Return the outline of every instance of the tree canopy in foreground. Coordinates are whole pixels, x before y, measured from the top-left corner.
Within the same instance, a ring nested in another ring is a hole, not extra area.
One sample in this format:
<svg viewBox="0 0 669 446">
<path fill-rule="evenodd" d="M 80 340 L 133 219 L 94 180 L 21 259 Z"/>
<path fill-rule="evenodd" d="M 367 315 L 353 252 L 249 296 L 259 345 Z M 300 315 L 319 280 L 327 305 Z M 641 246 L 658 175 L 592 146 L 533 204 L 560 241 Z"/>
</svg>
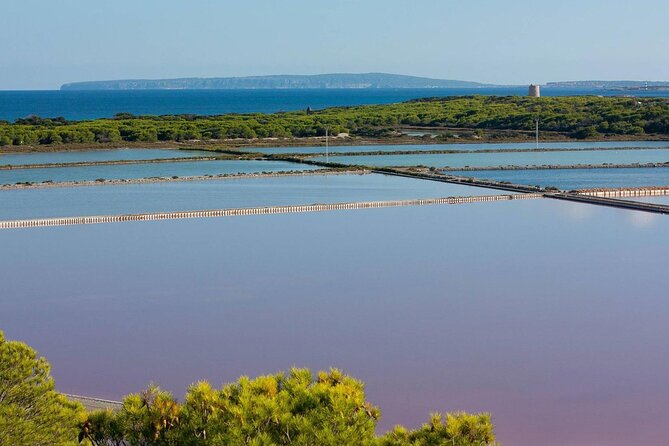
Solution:
<svg viewBox="0 0 669 446">
<path fill-rule="evenodd" d="M 491 415 L 456 413 L 444 415 L 434 414 L 429 422 L 414 431 L 398 426 L 382 437 L 375 434 L 376 424 L 381 416 L 379 409 L 366 400 L 363 383 L 335 369 L 314 374 L 307 369 L 294 368 L 287 372 L 250 379 L 246 376 L 217 390 L 205 381 L 191 385 L 181 403 L 169 393 L 153 385 L 143 392 L 127 396 L 119 410 L 85 412 L 83 408 L 55 392 L 48 363 L 26 344 L 6 340 L 0 331 L 0 445 L 45 445 L 68 446 L 77 444 L 99 446 L 212 446 L 216 445 L 277 446 L 487 446 L 496 445 Z"/>
<path fill-rule="evenodd" d="M 76 444 L 78 429 L 79 414 L 84 408 L 69 401 L 54 390 L 54 382 L 50 375 L 50 366 L 44 358 L 38 356 L 34 350 L 22 342 L 6 340 L 2 331 L 0 331 L 0 445 L 15 446 L 60 446 Z"/>
</svg>

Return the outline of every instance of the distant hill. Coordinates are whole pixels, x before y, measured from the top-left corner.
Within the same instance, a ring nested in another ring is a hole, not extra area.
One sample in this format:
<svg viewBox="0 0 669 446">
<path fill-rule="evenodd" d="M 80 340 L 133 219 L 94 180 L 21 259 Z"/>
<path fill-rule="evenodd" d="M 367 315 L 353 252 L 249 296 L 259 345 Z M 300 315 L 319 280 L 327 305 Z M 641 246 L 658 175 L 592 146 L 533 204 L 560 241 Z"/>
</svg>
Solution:
<svg viewBox="0 0 669 446">
<path fill-rule="evenodd" d="M 669 86 L 669 81 L 613 81 L 591 80 L 586 81 L 572 81 L 550 82 L 546 84 L 546 87 L 577 88 L 590 88 L 613 89 L 634 89 L 632 90 L 642 89 L 648 87 L 654 89 Z"/>
<path fill-rule="evenodd" d="M 332 74 L 310 75 L 280 75 L 216 78 L 188 78 L 153 80 L 117 80 L 80 82 L 68 83 L 61 86 L 61 90 L 137 90 L 160 89 L 364 89 L 387 88 L 476 88 L 489 87 L 493 85 L 457 80 L 445 80 L 401 75 L 378 73 L 367 73 L 365 74 Z"/>
</svg>

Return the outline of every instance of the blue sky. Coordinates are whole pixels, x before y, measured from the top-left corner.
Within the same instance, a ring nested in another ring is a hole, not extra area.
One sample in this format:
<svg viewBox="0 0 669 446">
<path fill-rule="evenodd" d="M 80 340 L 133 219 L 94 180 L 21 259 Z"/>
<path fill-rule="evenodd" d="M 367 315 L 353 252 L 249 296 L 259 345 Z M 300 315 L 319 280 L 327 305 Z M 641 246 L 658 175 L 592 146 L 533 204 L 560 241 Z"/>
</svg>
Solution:
<svg viewBox="0 0 669 446">
<path fill-rule="evenodd" d="M 577 79 L 624 79 L 669 80 L 669 10 L 665 0 L 563 0 L 559 1 L 441 0 L 30 0 L 3 0 L 0 33 L 0 89 L 53 89 L 68 81 L 134 78 L 233 76 L 269 74 L 308 74 L 338 72 L 388 72 L 441 78 L 517 84 Z"/>
</svg>

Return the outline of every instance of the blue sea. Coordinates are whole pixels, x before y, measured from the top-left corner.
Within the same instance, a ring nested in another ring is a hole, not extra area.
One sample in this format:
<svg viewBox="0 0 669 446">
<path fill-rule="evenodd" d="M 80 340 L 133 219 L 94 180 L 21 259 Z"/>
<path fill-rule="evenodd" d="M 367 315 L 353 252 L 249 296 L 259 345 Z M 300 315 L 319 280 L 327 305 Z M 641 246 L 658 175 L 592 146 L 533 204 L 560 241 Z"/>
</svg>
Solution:
<svg viewBox="0 0 669 446">
<path fill-rule="evenodd" d="M 251 90 L 156 90 L 108 91 L 0 91 L 0 120 L 13 121 L 19 118 L 35 115 L 46 117 L 62 117 L 72 120 L 80 120 L 111 117 L 117 113 L 124 112 L 140 115 L 190 114 L 210 115 L 230 113 L 272 113 L 280 111 L 293 111 L 307 108 L 320 109 L 325 107 L 396 103 L 418 98 L 470 95 L 526 95 L 528 90 L 524 87 L 498 87 L 494 88 L 420 89 L 313 89 Z M 622 92 L 593 89 L 545 88 L 541 92 L 546 96 L 592 95 L 618 95 Z M 638 96 L 658 96 L 669 97 L 669 92 L 650 92 L 633 92 Z"/>
</svg>

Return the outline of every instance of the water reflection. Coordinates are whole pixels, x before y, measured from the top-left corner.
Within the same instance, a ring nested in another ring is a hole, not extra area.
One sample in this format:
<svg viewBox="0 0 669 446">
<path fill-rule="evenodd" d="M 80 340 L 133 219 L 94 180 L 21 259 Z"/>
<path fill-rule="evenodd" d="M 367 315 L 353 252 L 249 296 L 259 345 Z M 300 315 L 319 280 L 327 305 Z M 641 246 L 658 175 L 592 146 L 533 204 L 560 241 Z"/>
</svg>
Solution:
<svg viewBox="0 0 669 446">
<path fill-rule="evenodd" d="M 77 167 L 42 168 L 11 170 L 0 170 L 0 184 L 13 184 L 19 182 L 40 182 L 49 181 L 58 182 L 81 181 L 94 181 L 98 179 L 135 179 L 155 177 L 188 176 L 196 176 L 249 173 L 314 170 L 319 167 L 309 165 L 279 161 L 237 160 L 219 160 L 215 161 L 185 162 L 170 162 L 118 165 L 105 165 Z"/>
<path fill-rule="evenodd" d="M 446 206 L 53 228 L 0 232 L 0 325 L 10 338 L 25 340 L 49 357 L 60 390 L 116 399 L 153 381 L 181 394 L 192 381 L 203 378 L 219 384 L 245 374 L 258 375 L 297 365 L 321 368 L 336 365 L 366 381 L 369 398 L 383 409 L 383 429 L 400 422 L 416 426 L 432 410 L 487 410 L 494 413 L 501 443 L 524 446 L 663 444 L 667 432 L 656 416 L 669 410 L 668 299 L 669 277 L 665 272 L 669 242 L 669 226 L 660 218 L 653 227 L 637 227 L 640 216 L 628 211 L 545 199 Z"/>
<path fill-rule="evenodd" d="M 461 151 L 534 149 L 537 145 L 533 142 L 517 142 L 513 143 L 460 143 L 438 144 L 362 145 L 329 146 L 330 153 L 375 152 L 416 151 L 456 150 Z M 669 141 L 610 141 L 580 142 L 567 141 L 563 142 L 540 142 L 540 149 L 580 149 L 584 150 L 602 148 L 624 148 L 637 147 L 660 148 L 669 148 Z M 322 145 L 311 147 L 279 147 L 245 148 L 240 150 L 253 152 L 281 154 L 290 153 L 323 153 L 325 149 Z"/>
<path fill-rule="evenodd" d="M 343 164 L 377 166 L 415 166 L 420 165 L 439 168 L 449 167 L 454 168 L 504 166 L 578 165 L 591 164 L 595 165 L 608 164 L 659 163 L 669 162 L 669 151 L 662 149 L 643 149 L 639 150 L 589 151 L 555 152 L 539 152 L 469 153 L 444 154 L 382 155 L 343 156 L 333 157 L 331 161 Z M 316 157 L 315 160 L 325 161 L 325 157 Z"/>
<path fill-rule="evenodd" d="M 232 179 L 152 184 L 114 185 L 67 188 L 29 189 L 0 191 L 0 220 L 63 216 L 81 216 L 230 208 L 363 201 L 394 200 L 456 196 L 495 195 L 508 193 L 499 190 L 372 174 L 351 174 L 347 175 L 323 175 Z"/>
<path fill-rule="evenodd" d="M 61 163 L 108 161 L 131 160 L 142 160 L 187 157 L 202 156 L 211 156 L 211 152 L 199 151 L 190 151 L 170 149 L 127 149 L 102 149 L 84 150 L 80 151 L 8 153 L 4 154 L 0 153 L 0 165 L 19 165 Z"/>
<path fill-rule="evenodd" d="M 669 168 L 616 168 L 582 169 L 529 170 L 455 171 L 450 171 L 446 173 L 462 176 L 505 181 L 517 184 L 537 185 L 545 187 L 552 186 L 564 190 L 599 188 L 607 188 L 653 186 L 669 185 Z"/>
</svg>

